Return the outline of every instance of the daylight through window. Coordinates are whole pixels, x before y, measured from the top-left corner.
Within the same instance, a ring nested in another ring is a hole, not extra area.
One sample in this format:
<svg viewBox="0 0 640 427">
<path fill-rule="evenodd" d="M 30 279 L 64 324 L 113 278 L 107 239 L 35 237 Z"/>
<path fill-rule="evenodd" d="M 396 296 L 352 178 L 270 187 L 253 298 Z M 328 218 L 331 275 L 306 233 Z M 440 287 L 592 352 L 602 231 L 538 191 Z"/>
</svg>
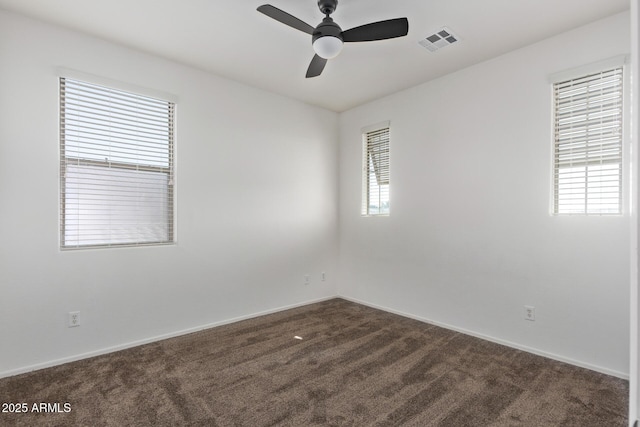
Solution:
<svg viewBox="0 0 640 427">
<path fill-rule="evenodd" d="M 363 139 L 363 183 L 362 206 L 362 215 L 388 215 L 390 210 L 389 191 L 390 178 L 389 167 L 390 163 L 389 152 L 390 139 L 389 138 L 389 126 L 365 133 Z"/>
<path fill-rule="evenodd" d="M 173 172 L 174 154 L 174 103 L 84 82 L 60 78 L 60 110 L 61 248 L 73 248 L 159 244 L 174 242 L 173 218 L 174 180 Z"/>
<path fill-rule="evenodd" d="M 622 67 L 587 75 L 583 77 L 554 84 L 555 114 L 554 188 L 554 214 L 606 215 L 622 213 L 622 194 L 623 72 Z"/>
</svg>

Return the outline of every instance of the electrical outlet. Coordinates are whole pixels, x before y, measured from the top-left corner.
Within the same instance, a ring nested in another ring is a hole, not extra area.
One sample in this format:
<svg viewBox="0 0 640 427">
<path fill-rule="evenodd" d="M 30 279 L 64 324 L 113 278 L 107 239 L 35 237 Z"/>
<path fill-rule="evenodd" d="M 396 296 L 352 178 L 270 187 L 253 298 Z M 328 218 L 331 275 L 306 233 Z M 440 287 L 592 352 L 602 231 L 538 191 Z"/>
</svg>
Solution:
<svg viewBox="0 0 640 427">
<path fill-rule="evenodd" d="M 534 321 L 535 321 L 535 307 L 533 306 L 524 306 L 525 310 L 525 314 L 524 316 L 525 320 Z"/>
<path fill-rule="evenodd" d="M 304 276 L 305 280 L 305 285 L 309 285 L 310 283 L 310 277 L 308 274 Z"/>
<path fill-rule="evenodd" d="M 321 281 L 326 281 L 326 275 L 324 271 L 322 272 L 321 273 Z"/>
<path fill-rule="evenodd" d="M 68 328 L 80 326 L 80 313 L 81 312 L 78 311 L 74 312 L 69 312 L 68 315 Z"/>
</svg>

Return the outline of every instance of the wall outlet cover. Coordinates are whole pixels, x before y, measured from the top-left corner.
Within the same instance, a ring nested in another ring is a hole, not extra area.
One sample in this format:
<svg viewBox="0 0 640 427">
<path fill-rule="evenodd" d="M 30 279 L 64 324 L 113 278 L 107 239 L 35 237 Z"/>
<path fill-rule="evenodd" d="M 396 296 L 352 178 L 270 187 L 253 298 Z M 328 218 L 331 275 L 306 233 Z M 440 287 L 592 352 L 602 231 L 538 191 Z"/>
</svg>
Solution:
<svg viewBox="0 0 640 427">
<path fill-rule="evenodd" d="M 533 306 L 524 306 L 525 310 L 525 312 L 524 316 L 525 320 L 534 321 L 535 321 L 535 307 Z"/>
<path fill-rule="evenodd" d="M 80 326 L 80 314 L 79 310 L 74 312 L 69 312 L 68 315 L 68 326 L 69 328 L 73 327 L 77 327 Z"/>
</svg>

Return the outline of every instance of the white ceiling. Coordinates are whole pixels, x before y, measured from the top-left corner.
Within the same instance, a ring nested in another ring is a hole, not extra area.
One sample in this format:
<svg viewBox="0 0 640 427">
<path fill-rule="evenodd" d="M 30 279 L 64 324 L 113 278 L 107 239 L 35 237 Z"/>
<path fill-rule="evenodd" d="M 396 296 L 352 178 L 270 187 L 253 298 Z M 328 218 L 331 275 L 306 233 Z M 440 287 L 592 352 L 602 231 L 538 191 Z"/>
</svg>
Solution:
<svg viewBox="0 0 640 427">
<path fill-rule="evenodd" d="M 323 18 L 314 0 L 0 0 L 0 8 L 38 18 L 186 64 L 247 84 L 339 112 L 363 103 L 424 82 L 579 26 L 630 9 L 628 0 L 340 0 L 333 18 L 344 30 L 374 21 L 403 17 L 409 19 L 409 33 L 406 37 L 383 41 L 346 44 L 340 56 L 329 61 L 321 77 L 310 79 L 303 77 L 313 54 L 310 36 L 278 22 L 256 11 L 259 5 L 269 3 L 299 18 L 315 27 Z M 418 41 L 444 26 L 449 27 L 461 38 L 460 42 L 433 53 L 418 45 Z"/>
</svg>

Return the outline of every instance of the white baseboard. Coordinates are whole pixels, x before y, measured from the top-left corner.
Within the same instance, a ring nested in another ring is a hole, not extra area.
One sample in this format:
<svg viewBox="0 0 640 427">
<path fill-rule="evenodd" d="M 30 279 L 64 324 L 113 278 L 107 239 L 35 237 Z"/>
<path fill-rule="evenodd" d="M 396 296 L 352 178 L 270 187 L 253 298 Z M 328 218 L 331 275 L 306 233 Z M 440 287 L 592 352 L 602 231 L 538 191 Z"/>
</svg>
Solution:
<svg viewBox="0 0 640 427">
<path fill-rule="evenodd" d="M 167 339 L 192 333 L 261 316 L 275 313 L 336 298 L 338 295 L 334 295 L 299 303 L 280 307 L 247 315 L 182 330 L 118 345 L 104 348 L 84 353 L 40 363 L 6 371 L 0 372 L 0 378 L 4 378 L 60 365 L 80 360 L 102 355 Z"/>
<path fill-rule="evenodd" d="M 627 380 L 629 380 L 629 375 L 625 373 L 566 357 L 509 341 L 486 335 L 462 328 L 436 321 L 412 314 L 377 305 L 343 295 L 338 295 L 338 297 L 352 302 L 409 318 L 440 327 L 451 330 L 499 344 L 551 359 L 612 376 Z"/>
<path fill-rule="evenodd" d="M 67 357 L 27 366 L 12 370 L 0 372 L 0 378 L 9 377 L 84 359 L 102 355 L 138 346 L 200 331 L 257 317 L 307 305 L 325 301 L 335 298 L 341 298 L 359 304 L 434 325 L 499 344 L 555 360 L 627 380 L 630 378 L 628 374 L 548 352 L 479 333 L 440 322 L 435 321 L 419 316 L 371 303 L 347 296 L 338 294 L 291 305 L 285 306 L 195 327 L 157 336 Z"/>
</svg>

